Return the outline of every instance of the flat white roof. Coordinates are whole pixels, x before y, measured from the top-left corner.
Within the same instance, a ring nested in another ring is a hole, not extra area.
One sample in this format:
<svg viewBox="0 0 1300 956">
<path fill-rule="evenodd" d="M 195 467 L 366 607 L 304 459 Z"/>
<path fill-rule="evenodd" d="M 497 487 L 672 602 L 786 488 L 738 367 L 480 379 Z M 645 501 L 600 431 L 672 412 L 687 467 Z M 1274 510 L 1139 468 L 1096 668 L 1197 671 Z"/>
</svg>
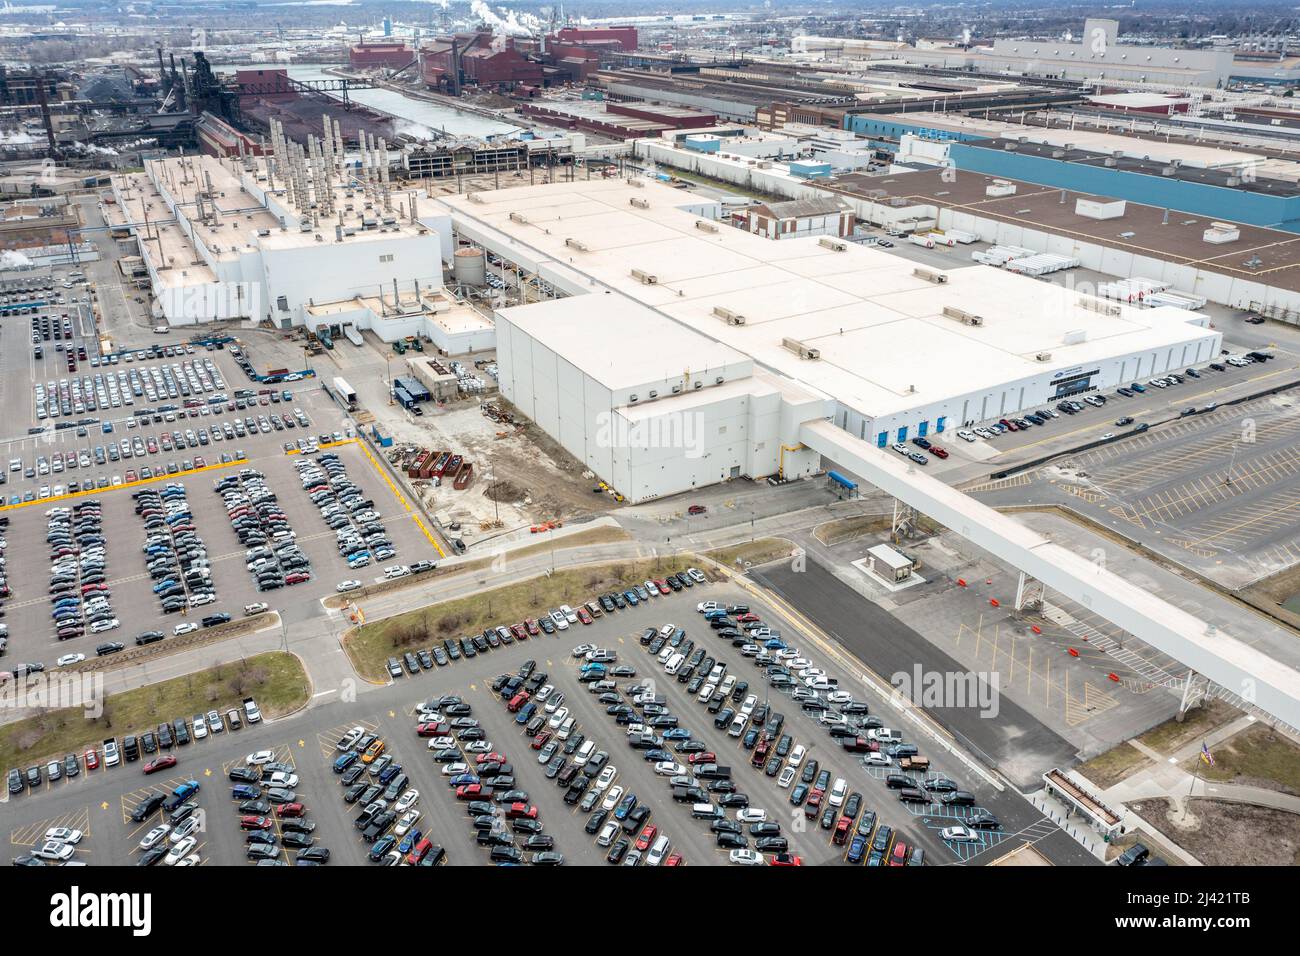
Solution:
<svg viewBox="0 0 1300 956">
<path fill-rule="evenodd" d="M 736 378 L 749 376 L 753 363 L 740 352 L 678 324 L 666 321 L 648 309 L 617 295 L 598 293 L 500 309 L 497 314 L 610 389 L 625 389 L 684 375 L 689 370 L 734 368 Z"/>
<path fill-rule="evenodd" d="M 474 224 L 479 235 L 502 237 L 587 278 L 593 292 L 544 306 L 554 315 L 569 310 L 569 341 L 558 348 L 574 363 L 599 362 L 608 367 L 663 361 L 663 353 L 678 355 L 676 365 L 697 363 L 691 354 L 705 339 L 720 342 L 873 418 L 1114 357 L 1193 342 L 1213 333 L 1192 324 L 1196 314 L 1173 308 L 1137 309 L 1122 306 L 1117 317 L 1080 308 L 1077 294 L 1056 285 L 957 259 L 942 286 L 915 275 L 916 263 L 881 250 L 849 244 L 844 252 L 831 251 L 814 238 L 773 241 L 716 223 L 712 232 L 697 228 L 697 218 L 679 209 L 691 195 L 648 181 L 639 189 L 619 179 L 534 186 L 445 199 L 457 219 Z M 604 286 L 652 308 L 658 314 L 601 309 Z M 821 360 L 805 361 L 782 345 L 787 337 L 820 349 Z M 946 305 L 982 316 L 984 324 L 974 328 L 943 314 Z M 647 339 L 647 360 L 620 342 L 625 334 Z M 745 317 L 742 325 L 729 325 L 713 311 L 720 307 Z M 607 355 L 590 345 L 591 327 L 611 347 Z M 534 305 L 506 311 L 521 324 Z M 1084 341 L 1066 346 L 1066 335 L 1084 329 Z M 648 285 L 631 275 L 634 268 L 656 279 Z"/>
</svg>

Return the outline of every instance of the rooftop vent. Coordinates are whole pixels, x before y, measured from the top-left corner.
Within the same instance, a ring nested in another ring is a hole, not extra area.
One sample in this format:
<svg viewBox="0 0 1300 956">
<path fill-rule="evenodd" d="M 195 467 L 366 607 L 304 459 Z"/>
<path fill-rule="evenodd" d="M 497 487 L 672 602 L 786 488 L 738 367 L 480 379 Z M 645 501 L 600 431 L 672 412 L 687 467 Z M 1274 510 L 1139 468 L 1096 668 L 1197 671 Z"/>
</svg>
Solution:
<svg viewBox="0 0 1300 956">
<path fill-rule="evenodd" d="M 584 252 L 589 251 L 588 246 L 580 240 L 572 238 L 565 238 L 565 246 Z"/>
<path fill-rule="evenodd" d="M 642 209 L 648 209 L 650 205 L 647 200 L 637 197 L 633 197 L 629 199 L 629 204 L 634 207 Z"/>
<path fill-rule="evenodd" d="M 914 276 L 935 284 L 945 284 L 949 278 L 946 274 L 934 271 L 926 268 L 919 267 L 914 270 Z"/>
<path fill-rule="evenodd" d="M 820 246 L 836 252 L 842 252 L 847 250 L 847 244 L 842 242 L 837 241 L 828 237 L 824 237 L 818 240 Z"/>
<path fill-rule="evenodd" d="M 744 325 L 746 320 L 744 315 L 735 312 L 722 306 L 715 306 L 713 309 L 713 314 L 727 322 L 730 325 Z"/>
<path fill-rule="evenodd" d="M 657 276 L 646 272 L 644 270 L 633 268 L 631 271 L 631 276 L 646 285 L 657 284 Z"/>
<path fill-rule="evenodd" d="M 950 306 L 945 306 L 943 310 L 943 316 L 955 319 L 968 326 L 979 327 L 984 324 L 984 320 L 982 316 L 976 315 L 956 307 Z"/>
<path fill-rule="evenodd" d="M 783 347 L 805 360 L 816 360 L 820 358 L 820 350 L 816 348 L 808 346 L 796 339 L 787 337 L 782 340 Z"/>
<path fill-rule="evenodd" d="M 1078 307 L 1104 315 L 1117 316 L 1121 315 L 1121 308 L 1119 304 L 1115 303 L 1110 303 L 1088 296 L 1083 296 L 1078 299 L 1077 303 Z"/>
<path fill-rule="evenodd" d="M 1035 360 L 1039 362 L 1049 362 L 1052 358 L 1052 353 L 1048 352 L 1040 352 L 1035 355 Z"/>
<path fill-rule="evenodd" d="M 715 233 L 719 231 L 718 226 L 714 223 L 707 220 L 697 220 L 694 227 L 704 232 Z"/>
<path fill-rule="evenodd" d="M 472 192 L 467 194 L 468 201 L 476 203 L 483 203 L 482 198 L 478 196 L 477 192 Z"/>
<path fill-rule="evenodd" d="M 521 224 L 528 224 L 529 220 L 522 214 L 518 212 L 511 212 L 509 215 L 509 220 Z"/>
<path fill-rule="evenodd" d="M 645 183 L 641 179 L 637 178 L 628 178 L 628 184 L 636 188 L 644 188 Z"/>
</svg>

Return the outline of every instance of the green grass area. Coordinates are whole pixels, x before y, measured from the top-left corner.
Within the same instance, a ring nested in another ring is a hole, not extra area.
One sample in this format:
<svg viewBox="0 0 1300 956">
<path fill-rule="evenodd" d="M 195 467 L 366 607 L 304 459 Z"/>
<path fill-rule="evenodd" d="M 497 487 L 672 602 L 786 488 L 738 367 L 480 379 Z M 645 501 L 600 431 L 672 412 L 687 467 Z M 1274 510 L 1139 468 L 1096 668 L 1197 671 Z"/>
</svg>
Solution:
<svg viewBox="0 0 1300 956">
<path fill-rule="evenodd" d="M 1075 769 L 1102 790 L 1106 789 L 1121 781 L 1147 763 L 1146 756 L 1126 741 L 1084 763 Z"/>
<path fill-rule="evenodd" d="M 47 708 L 30 717 L 0 726 L 0 769 L 23 766 L 83 750 L 112 736 L 142 732 L 179 717 L 192 717 L 195 713 L 239 707 L 243 697 L 254 696 L 264 717 L 272 718 L 294 710 L 306 703 L 310 690 L 309 679 L 297 656 L 277 650 L 106 697 L 98 717 L 90 718 L 82 707 Z"/>
<path fill-rule="evenodd" d="M 751 565 L 757 565 L 790 556 L 795 546 L 788 539 L 777 537 L 769 537 L 709 551 L 705 554 L 720 564 L 735 568 L 738 561 Z"/>
<path fill-rule="evenodd" d="M 1171 718 L 1137 738 L 1143 744 L 1159 753 L 1167 755 L 1185 744 L 1203 737 L 1209 732 L 1240 717 L 1242 713 L 1221 700 L 1211 699 L 1188 711 L 1181 722 Z"/>
<path fill-rule="evenodd" d="M 440 565 L 431 571 L 418 575 L 376 583 L 342 595 L 334 595 L 325 599 L 326 606 L 337 608 L 354 601 L 414 586 L 436 578 L 469 573 L 491 567 L 494 557 L 483 557 L 467 561 Z M 630 539 L 630 535 L 620 527 L 600 526 L 562 536 L 555 540 L 554 548 L 558 562 L 562 561 L 564 549 L 587 545 L 618 542 Z M 552 549 L 551 541 L 543 534 L 536 542 L 503 552 L 508 562 Z"/>
<path fill-rule="evenodd" d="M 1200 776 L 1208 780 L 1274 789 L 1291 794 L 1300 794 L 1300 747 L 1263 724 L 1257 724 L 1210 748 L 1215 762 L 1213 766 L 1199 765 Z M 1199 757 L 1185 762 L 1184 769 L 1196 773 Z"/>
<path fill-rule="evenodd" d="M 355 669 L 364 679 L 380 681 L 387 680 L 386 658 L 451 638 L 480 633 L 487 627 L 515 623 L 542 614 L 562 604 L 577 605 L 593 599 L 597 594 L 629 586 L 692 565 L 696 556 L 684 554 L 665 559 L 652 559 L 580 566 L 536 576 L 521 582 L 429 605 L 363 625 L 346 634 L 343 644 Z"/>
</svg>

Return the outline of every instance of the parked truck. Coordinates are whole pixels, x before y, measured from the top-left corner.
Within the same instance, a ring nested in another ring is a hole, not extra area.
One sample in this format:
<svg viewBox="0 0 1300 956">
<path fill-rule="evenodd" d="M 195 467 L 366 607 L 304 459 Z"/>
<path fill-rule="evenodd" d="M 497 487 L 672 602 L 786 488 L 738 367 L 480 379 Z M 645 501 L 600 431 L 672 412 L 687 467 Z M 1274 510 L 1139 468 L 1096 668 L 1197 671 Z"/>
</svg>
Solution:
<svg viewBox="0 0 1300 956">
<path fill-rule="evenodd" d="M 243 708 L 246 720 L 250 724 L 259 723 L 262 718 L 260 711 L 253 697 L 247 697 L 242 700 Z"/>
</svg>

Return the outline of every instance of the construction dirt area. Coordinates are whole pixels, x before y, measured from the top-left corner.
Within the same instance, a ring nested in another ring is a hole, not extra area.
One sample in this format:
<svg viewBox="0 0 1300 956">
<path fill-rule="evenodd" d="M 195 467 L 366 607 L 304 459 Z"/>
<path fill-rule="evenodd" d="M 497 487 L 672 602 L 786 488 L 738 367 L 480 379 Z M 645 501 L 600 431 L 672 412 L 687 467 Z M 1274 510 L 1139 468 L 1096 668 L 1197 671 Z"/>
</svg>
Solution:
<svg viewBox="0 0 1300 956">
<path fill-rule="evenodd" d="M 473 465 L 473 479 L 461 491 L 436 479 L 406 478 L 414 494 L 431 516 L 448 516 L 459 528 L 467 543 L 472 543 L 474 530 L 517 527 L 598 514 L 619 506 L 610 494 L 594 492 L 600 482 L 531 422 L 518 422 L 507 412 L 502 416 L 500 398 L 470 399 L 439 407 L 426 403 L 423 417 L 391 416 L 384 419 L 394 438 L 394 446 L 387 451 L 390 461 L 404 473 L 421 449 L 452 450 Z M 496 421 L 485 410 L 498 415 Z"/>
<path fill-rule="evenodd" d="M 1171 801 L 1161 798 L 1133 803 L 1131 808 L 1168 838 L 1185 849 L 1205 866 L 1294 866 L 1300 863 L 1300 817 L 1288 812 L 1265 807 L 1195 797 L 1188 801 L 1187 812 L 1172 807 Z"/>
</svg>

